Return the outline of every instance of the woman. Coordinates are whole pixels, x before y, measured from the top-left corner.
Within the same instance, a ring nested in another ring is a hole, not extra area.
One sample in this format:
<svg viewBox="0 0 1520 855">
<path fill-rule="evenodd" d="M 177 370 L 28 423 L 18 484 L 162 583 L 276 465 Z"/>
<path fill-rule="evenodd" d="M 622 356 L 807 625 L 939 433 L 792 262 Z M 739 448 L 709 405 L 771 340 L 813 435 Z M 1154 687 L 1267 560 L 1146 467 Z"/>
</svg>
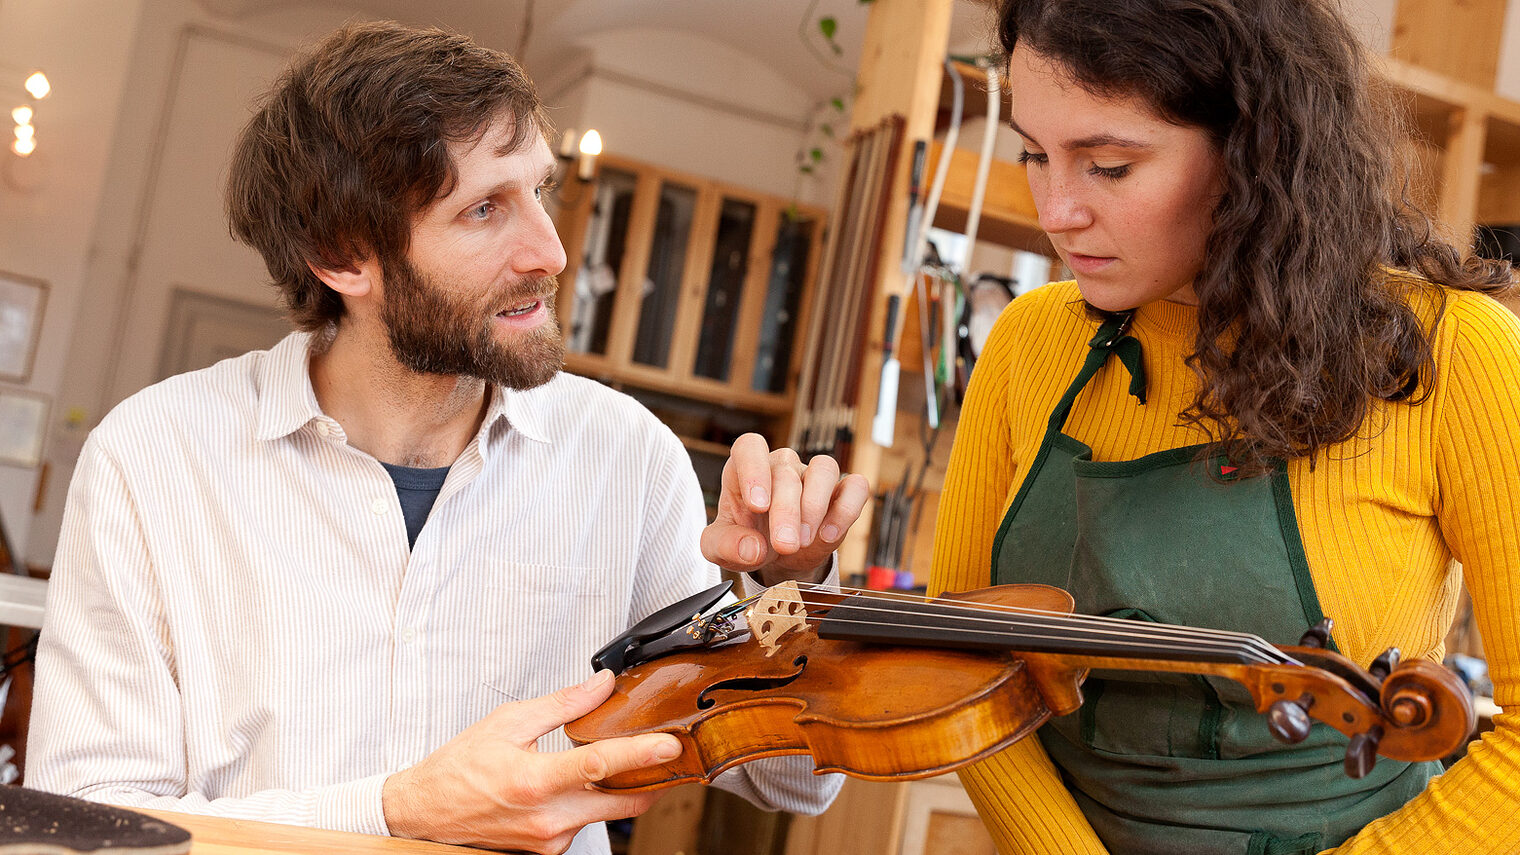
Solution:
<svg viewBox="0 0 1520 855">
<path fill-rule="evenodd" d="M 1500 706 L 1517 703 L 1520 536 L 1520 323 L 1489 296 L 1508 288 L 1509 267 L 1461 260 L 1405 198 L 1394 155 L 1397 132 L 1373 102 L 1356 38 L 1325 0 L 1003 0 L 998 14 L 1013 108 L 1041 224 L 1076 281 L 1049 285 L 1011 303 L 991 335 L 971 382 L 939 510 L 933 590 L 963 590 L 993 583 L 1044 582 L 1072 590 L 1080 612 L 1251 632 L 1290 645 L 1325 615 L 1334 618 L 1333 647 L 1364 667 L 1386 648 L 1439 659 L 1465 567 Z M 1321 724 L 1298 746 L 1274 741 L 1242 688 L 1223 680 L 1102 673 L 1084 683 L 1085 706 L 961 774 L 1003 851 L 1053 853 L 1520 852 L 1520 730 L 1508 715 L 1452 769 L 1380 759 L 1362 780 L 1343 774 L 1346 738 Z"/>
</svg>

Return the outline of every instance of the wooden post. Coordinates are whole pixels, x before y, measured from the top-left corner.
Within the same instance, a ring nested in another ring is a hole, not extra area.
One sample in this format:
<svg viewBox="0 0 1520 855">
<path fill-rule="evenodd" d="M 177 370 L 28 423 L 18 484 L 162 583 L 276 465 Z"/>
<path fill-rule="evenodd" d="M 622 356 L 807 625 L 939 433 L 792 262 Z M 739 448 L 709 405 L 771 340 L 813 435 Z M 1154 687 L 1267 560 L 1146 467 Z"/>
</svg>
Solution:
<svg viewBox="0 0 1520 855">
<path fill-rule="evenodd" d="M 871 8 L 862 54 L 851 121 L 854 131 L 869 128 L 895 113 L 905 119 L 904 154 L 898 158 L 885 222 L 875 287 L 876 296 L 870 307 L 868 350 L 862 374 L 862 389 L 856 409 L 853 450 L 847 470 L 864 473 L 876 485 L 883 450 L 869 438 L 878 395 L 878 380 L 883 359 L 884 330 L 887 296 L 905 287 L 900 262 L 904 246 L 913 141 L 931 139 L 941 85 L 953 0 L 875 0 Z M 847 570 L 863 569 L 869 544 L 870 523 L 869 510 L 851 530 L 840 550 L 840 565 Z"/>
<path fill-rule="evenodd" d="M 1443 161 L 1440 201 L 1440 219 L 1454 232 L 1451 236 L 1459 247 L 1467 248 L 1472 246 L 1474 239 L 1474 218 L 1477 212 L 1487 127 L 1486 116 L 1469 107 L 1451 113 L 1448 138 Z"/>
</svg>

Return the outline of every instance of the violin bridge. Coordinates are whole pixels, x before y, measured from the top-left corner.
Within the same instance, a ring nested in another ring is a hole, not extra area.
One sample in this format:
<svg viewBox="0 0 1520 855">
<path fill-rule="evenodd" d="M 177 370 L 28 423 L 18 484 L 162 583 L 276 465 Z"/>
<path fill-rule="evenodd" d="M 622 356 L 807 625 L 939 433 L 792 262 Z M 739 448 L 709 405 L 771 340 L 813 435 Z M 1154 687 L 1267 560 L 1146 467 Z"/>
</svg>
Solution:
<svg viewBox="0 0 1520 855">
<path fill-rule="evenodd" d="M 767 657 L 774 655 L 780 647 L 780 639 L 794 629 L 807 630 L 807 610 L 796 581 L 787 581 L 766 590 L 744 614 L 752 635 L 764 651 Z"/>
</svg>

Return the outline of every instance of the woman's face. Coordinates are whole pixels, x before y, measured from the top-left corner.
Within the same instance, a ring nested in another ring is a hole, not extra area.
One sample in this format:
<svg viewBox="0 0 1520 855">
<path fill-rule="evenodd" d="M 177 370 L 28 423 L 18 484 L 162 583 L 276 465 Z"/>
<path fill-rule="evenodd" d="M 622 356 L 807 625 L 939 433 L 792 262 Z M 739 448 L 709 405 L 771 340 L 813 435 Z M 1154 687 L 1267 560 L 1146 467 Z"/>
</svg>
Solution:
<svg viewBox="0 0 1520 855">
<path fill-rule="evenodd" d="M 1085 300 L 1097 308 L 1117 312 L 1162 299 L 1196 304 L 1192 283 L 1201 268 L 1213 210 L 1222 191 L 1221 158 L 1209 135 L 1200 128 L 1170 124 L 1137 98 L 1105 99 L 1085 91 L 1057 64 L 1019 43 L 1012 54 L 1008 72 L 1012 101 L 1011 125 L 1023 138 L 1028 177 L 1042 227 L 1074 275 Z"/>
</svg>

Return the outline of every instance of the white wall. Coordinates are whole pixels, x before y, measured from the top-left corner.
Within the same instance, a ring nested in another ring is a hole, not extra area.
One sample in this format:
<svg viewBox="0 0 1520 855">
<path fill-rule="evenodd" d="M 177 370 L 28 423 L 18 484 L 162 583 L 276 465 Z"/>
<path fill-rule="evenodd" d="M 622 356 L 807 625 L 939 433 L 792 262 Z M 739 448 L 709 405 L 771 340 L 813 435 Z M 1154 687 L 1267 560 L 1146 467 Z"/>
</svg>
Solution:
<svg viewBox="0 0 1520 855">
<path fill-rule="evenodd" d="M 639 28 L 594 34 L 581 40 L 577 79 L 561 88 L 544 91 L 548 103 L 564 102 L 566 119 L 554 118 L 559 126 L 597 127 L 609 152 L 821 206 L 832 203 L 834 169 L 841 156 L 838 145 L 827 144 L 824 166 L 808 177 L 796 169 L 796 156 L 805 143 L 808 114 L 816 105 L 812 98 L 754 58 L 705 37 L 676 31 Z M 848 95 L 849 82 L 840 86 L 841 95 Z M 843 131 L 842 118 L 834 124 Z"/>
<path fill-rule="evenodd" d="M 85 283 L 115 123 L 124 104 L 137 109 L 154 102 L 156 93 L 126 93 L 123 86 L 130 47 L 142 3 L 138 0 L 8 0 L 0 6 L 0 94 L 5 98 L 3 116 L 24 99 L 18 83 L 25 69 L 45 68 L 53 84 L 53 95 L 35 105 L 38 150 L 24 161 L 1 149 L 5 180 L 0 181 L 0 269 L 45 280 L 49 288 L 35 364 L 25 388 L 53 398 L 52 422 L 64 414 L 56 393 L 64 378 L 76 313 L 88 301 Z M 29 528 L 40 471 L 0 465 L 0 510 L 9 536 L 19 554 L 29 555 Z M 55 475 L 48 487 L 59 490 Z"/>
</svg>

